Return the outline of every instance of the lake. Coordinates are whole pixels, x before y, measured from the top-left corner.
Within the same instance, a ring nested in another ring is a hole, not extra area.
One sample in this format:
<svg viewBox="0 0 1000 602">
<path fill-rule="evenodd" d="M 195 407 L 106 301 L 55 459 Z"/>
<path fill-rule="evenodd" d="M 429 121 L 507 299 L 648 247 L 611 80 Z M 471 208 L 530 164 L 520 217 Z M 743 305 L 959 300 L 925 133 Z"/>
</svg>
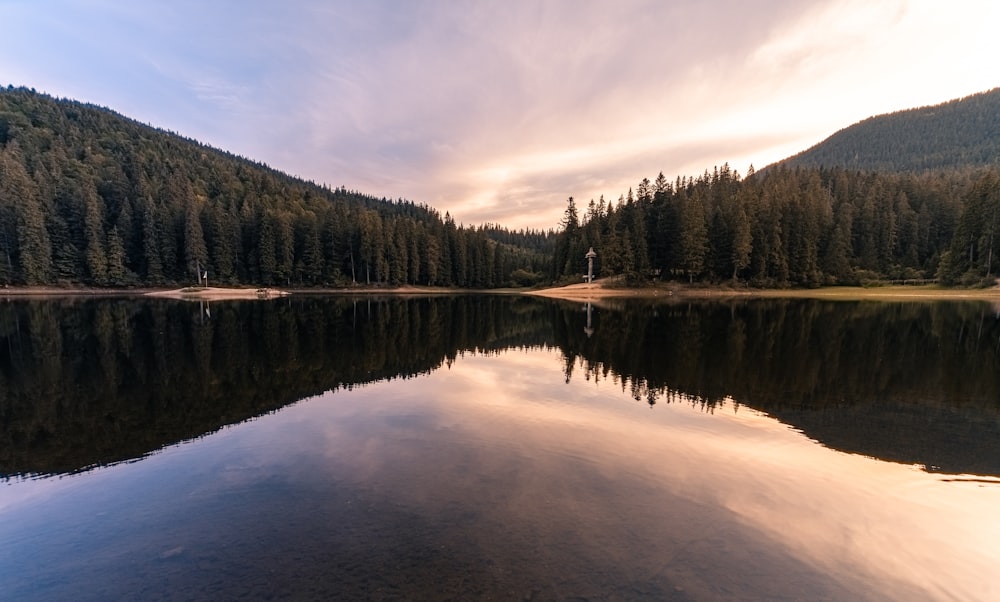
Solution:
<svg viewBox="0 0 1000 602">
<path fill-rule="evenodd" d="M 510 296 L 363 298 L 306 295 L 271 301 L 195 303 L 139 299 L 6 300 L 0 311 L 0 600 L 213 600 L 244 599 L 507 600 L 1000 600 L 1000 351 L 1000 308 L 984 302 L 889 303 L 798 300 L 610 301 L 592 305 Z"/>
</svg>

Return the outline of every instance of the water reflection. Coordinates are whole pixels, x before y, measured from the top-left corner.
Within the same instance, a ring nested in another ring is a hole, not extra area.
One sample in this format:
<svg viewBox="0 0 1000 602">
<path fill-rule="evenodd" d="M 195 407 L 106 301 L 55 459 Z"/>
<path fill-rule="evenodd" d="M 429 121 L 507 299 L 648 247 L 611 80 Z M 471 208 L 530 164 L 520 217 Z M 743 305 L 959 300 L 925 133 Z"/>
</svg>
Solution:
<svg viewBox="0 0 1000 602">
<path fill-rule="evenodd" d="M 316 599 L 620 599 L 625 600 L 990 599 L 999 594 L 990 576 L 999 559 L 1000 523 L 993 518 L 1000 488 L 942 482 L 936 475 L 818 446 L 802 434 L 764 414 L 726 399 L 716 404 L 714 413 L 702 411 L 700 401 L 675 393 L 676 404 L 639 404 L 613 380 L 563 382 L 562 350 L 536 348 L 459 354 L 448 367 L 410 380 L 395 379 L 303 400 L 271 415 L 162 452 L 139 462 L 64 478 L 19 482 L 19 497 L 0 506 L 0 595 L 10 599 L 111 599 L 156 597 L 166 591 L 181 599 L 290 597 Z"/>
<path fill-rule="evenodd" d="M 556 333 L 565 354 L 565 380 L 578 376 L 595 382 L 610 376 L 630 391 L 634 399 L 653 405 L 691 397 L 710 411 L 726 399 L 758 409 L 796 427 L 822 443 L 835 448 L 943 472 L 1000 475 L 1000 319 L 987 303 L 847 303 L 789 300 L 724 303 L 631 304 L 604 309 L 595 317 L 596 335 L 580 336 L 571 328 Z"/>
<path fill-rule="evenodd" d="M 598 384 L 609 380 L 654 409 L 678 400 L 696 403 L 709 412 L 727 403 L 759 409 L 832 448 L 955 474 L 1000 475 L 1000 320 L 987 303 L 837 303 L 797 300 L 608 305 L 562 303 L 515 297 L 462 297 L 395 299 L 304 298 L 269 303 L 239 302 L 198 306 L 164 301 L 132 300 L 7 302 L 0 307 L 0 466 L 0 475 L 57 474 L 140 457 L 173 442 L 193 438 L 275 410 L 304 397 L 397 378 L 411 379 L 452 363 L 465 352 L 558 348 L 564 367 L 559 383 L 580 379 Z"/>
</svg>

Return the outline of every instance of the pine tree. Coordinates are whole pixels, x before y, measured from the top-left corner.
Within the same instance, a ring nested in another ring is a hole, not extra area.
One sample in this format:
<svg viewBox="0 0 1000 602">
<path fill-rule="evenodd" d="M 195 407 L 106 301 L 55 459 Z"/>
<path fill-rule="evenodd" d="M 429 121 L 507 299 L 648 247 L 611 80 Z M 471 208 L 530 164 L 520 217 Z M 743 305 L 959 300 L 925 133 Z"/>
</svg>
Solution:
<svg viewBox="0 0 1000 602">
<path fill-rule="evenodd" d="M 750 258 L 753 249 L 750 222 L 750 220 L 744 208 L 739 206 L 736 211 L 733 231 L 732 248 L 732 263 L 733 267 L 732 278 L 734 284 L 737 280 L 739 273 L 747 268 L 750 264 Z"/>
<path fill-rule="evenodd" d="M 302 220 L 299 228 L 302 244 L 302 250 L 300 256 L 298 273 L 301 279 L 306 283 L 315 285 L 321 282 L 325 264 L 317 219 Z"/>
<path fill-rule="evenodd" d="M 13 159 L 4 152 L 0 152 L 0 250 L 3 254 L 0 260 L 0 280 L 6 285 L 14 280 L 16 271 L 14 263 L 19 251 L 17 231 L 17 206 L 26 193 L 24 178 L 19 179 L 16 171 L 21 167 L 14 165 Z"/>
<path fill-rule="evenodd" d="M 10 143 L 0 154 L 0 216 L 5 215 L 2 234 L 8 255 L 6 261 L 8 268 L 15 267 L 14 273 L 10 275 L 27 285 L 46 284 L 49 280 L 51 269 L 51 250 L 48 232 L 45 223 L 45 211 L 36 194 L 32 181 L 25 169 L 19 147 L 16 143 Z M 13 232 L 13 241 L 9 240 Z"/>
<path fill-rule="evenodd" d="M 106 236 L 103 226 L 103 218 L 101 214 L 101 204 L 92 181 L 88 181 L 82 190 L 84 207 L 84 232 L 86 244 L 86 265 L 89 278 L 92 283 L 101 286 L 108 284 L 107 268 L 108 264 L 105 248 Z"/>
<path fill-rule="evenodd" d="M 201 206 L 195 201 L 189 204 L 185 215 L 183 245 L 185 262 L 188 273 L 194 275 L 197 282 L 202 283 L 203 273 L 209 271 L 207 248 L 201 223 Z"/>
<path fill-rule="evenodd" d="M 277 276 L 275 220 L 271 214 L 266 214 L 261 220 L 256 247 L 258 251 L 258 266 L 259 272 L 257 276 L 258 281 L 267 284 L 274 284 Z"/>
<path fill-rule="evenodd" d="M 112 285 L 119 286 L 128 284 L 130 279 L 125 264 L 126 253 L 123 242 L 119 234 L 117 226 L 113 226 L 108 235 L 107 246 L 107 282 Z"/>
<path fill-rule="evenodd" d="M 697 192 L 686 196 L 682 207 L 681 220 L 680 250 L 681 266 L 687 275 L 690 283 L 704 270 L 708 240 L 704 209 L 700 196 Z"/>
<path fill-rule="evenodd" d="M 275 277 L 280 284 L 289 285 L 294 271 L 294 233 L 289 213 L 282 212 L 275 216 L 274 226 L 275 242 Z"/>
<path fill-rule="evenodd" d="M 440 284 L 439 278 L 440 272 L 439 273 L 441 249 L 440 240 L 433 234 L 423 230 L 420 236 L 420 249 L 422 282 L 429 286 L 435 286 Z"/>
<path fill-rule="evenodd" d="M 822 260 L 823 271 L 827 274 L 834 284 L 844 284 L 853 282 L 850 260 L 852 234 L 851 229 L 853 206 L 845 202 L 839 205 L 835 212 L 834 228 Z"/>
<path fill-rule="evenodd" d="M 146 197 L 141 204 L 141 217 L 142 256 L 146 281 L 157 286 L 164 283 L 163 265 L 160 253 L 160 236 L 156 210 L 152 200 Z"/>
<path fill-rule="evenodd" d="M 567 201 L 567 207 L 560 225 L 562 229 L 557 240 L 553 264 L 554 270 L 553 274 L 556 279 L 574 274 L 578 271 L 576 268 L 577 262 L 574 256 L 580 247 L 580 228 L 579 217 L 573 197 L 569 197 Z"/>
</svg>

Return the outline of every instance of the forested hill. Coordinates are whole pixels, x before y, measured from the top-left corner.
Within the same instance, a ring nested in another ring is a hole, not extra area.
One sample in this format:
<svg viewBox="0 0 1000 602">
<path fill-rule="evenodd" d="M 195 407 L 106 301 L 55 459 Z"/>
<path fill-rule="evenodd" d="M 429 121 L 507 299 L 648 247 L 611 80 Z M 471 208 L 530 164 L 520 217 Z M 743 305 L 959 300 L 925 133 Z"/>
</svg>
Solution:
<svg viewBox="0 0 1000 602">
<path fill-rule="evenodd" d="M 670 183 L 661 172 L 654 181 L 644 179 L 615 202 L 592 201 L 581 211 L 570 197 L 554 251 L 553 270 L 554 280 L 577 281 L 587 270 L 585 255 L 591 247 L 597 254 L 593 267 L 599 276 L 623 275 L 636 284 L 654 279 L 736 283 L 767 287 L 861 284 L 878 281 L 938 279 L 944 284 L 993 285 L 1000 270 L 1000 167 L 915 173 L 870 172 L 842 169 L 772 167 L 764 173 L 748 173 L 745 179 L 725 165 L 697 178 L 679 178 Z"/>
<path fill-rule="evenodd" d="M 622 275 L 634 283 L 657 279 L 743 283 L 767 287 L 863 284 L 871 282 L 939 280 L 942 284 L 994 285 L 1000 267 L 1000 88 L 948 103 L 871 118 L 838 133 L 813 148 L 743 178 L 726 164 L 696 178 L 680 177 L 671 183 L 662 172 L 652 181 L 644 179 L 615 202 L 591 199 L 584 211 L 570 198 L 554 251 L 553 279 L 577 280 L 586 267 L 582 258 L 591 246 L 598 255 L 594 265 L 601 276 Z"/>
<path fill-rule="evenodd" d="M 932 170 L 993 166 L 1000 164 L 1000 87 L 993 90 L 938 105 L 913 109 L 872 117 L 839 131 L 820 143 L 782 162 L 787 167 L 834 167 L 871 171 L 914 172 Z"/>
<path fill-rule="evenodd" d="M 402 200 L 394 201 L 296 179 L 263 165 L 131 120 L 105 108 L 52 97 L 23 88 L 0 88 L 0 284 L 121 286 L 190 284 L 196 282 L 199 266 L 213 284 L 308 286 L 339 286 L 355 284 L 411 284 L 484 288 L 533 283 L 549 271 L 552 234 L 532 231 L 511 232 L 494 226 L 463 227 L 429 207 Z"/>
</svg>

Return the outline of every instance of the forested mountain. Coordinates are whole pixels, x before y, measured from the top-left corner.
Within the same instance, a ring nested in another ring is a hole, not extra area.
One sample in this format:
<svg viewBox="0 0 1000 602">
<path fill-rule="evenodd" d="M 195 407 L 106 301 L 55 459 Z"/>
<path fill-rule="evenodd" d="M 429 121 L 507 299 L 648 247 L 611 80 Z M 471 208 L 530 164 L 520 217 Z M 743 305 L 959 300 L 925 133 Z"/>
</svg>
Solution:
<svg viewBox="0 0 1000 602">
<path fill-rule="evenodd" d="M 938 105 L 901 111 L 869 118 L 836 133 L 820 143 L 782 162 L 787 167 L 820 167 L 854 169 L 870 171 L 919 171 L 991 166 L 1000 165 L 1000 87 L 993 90 Z"/>
<path fill-rule="evenodd" d="M 571 197 L 559 232 L 511 231 L 493 223 L 468 228 L 427 206 L 304 182 L 260 164 L 131 120 L 106 109 L 11 87 L 0 89 L 0 285 L 158 286 L 196 283 L 199 267 L 213 284 L 330 286 L 410 284 L 483 288 L 578 279 L 586 270 L 585 252 L 594 247 L 598 276 L 624 275 L 633 284 L 657 278 L 710 282 L 732 281 L 759 286 L 814 286 L 884 280 L 939 278 L 944 284 L 993 282 L 1000 262 L 993 250 L 1000 203 L 1000 166 L 988 141 L 997 139 L 1000 89 L 935 107 L 875 118 L 841 133 L 869 132 L 865 146 L 914 165 L 859 169 L 853 166 L 799 167 L 782 164 L 742 177 L 726 165 L 695 178 L 643 180 L 613 203 L 600 198 L 579 209 Z"/>
<path fill-rule="evenodd" d="M 938 279 L 945 284 L 993 284 L 999 268 L 993 248 L 1000 206 L 1000 88 L 939 105 L 874 117 L 837 133 L 821 144 L 755 174 L 752 167 L 745 179 L 726 165 L 696 178 L 679 178 L 670 183 L 661 172 L 654 182 L 645 179 L 613 203 L 591 200 L 582 216 L 571 197 L 555 248 L 552 277 L 577 279 L 585 270 L 584 255 L 591 246 L 597 251 L 600 276 L 623 274 L 634 283 L 654 278 L 716 282 L 727 280 L 759 286 L 812 286 L 865 283 L 869 281 Z"/>
<path fill-rule="evenodd" d="M 570 197 L 555 250 L 552 278 L 578 280 L 586 270 L 585 252 L 592 246 L 596 252 L 595 271 L 600 276 L 624 275 L 633 283 L 655 278 L 716 282 L 727 280 L 761 286 L 817 286 L 882 280 L 940 278 L 945 284 L 993 282 L 999 262 L 993 249 L 1000 205 L 1000 168 L 914 173 L 865 172 L 842 169 L 772 167 L 765 173 L 750 173 L 745 179 L 725 165 L 697 178 L 679 178 L 670 183 L 661 173 L 653 183 L 645 179 L 616 202 L 590 201 L 582 215 Z"/>
<path fill-rule="evenodd" d="M 534 283 L 547 271 L 553 234 L 533 231 L 510 232 L 498 227 L 464 227 L 429 207 L 402 200 L 381 199 L 340 188 L 333 189 L 296 179 L 260 164 L 142 124 L 100 107 L 52 97 L 23 88 L 0 88 L 0 285 L 82 284 L 100 286 L 195 284 L 199 267 L 213 283 L 297 286 L 340 286 L 354 284 L 411 284 L 484 288 Z"/>
</svg>

